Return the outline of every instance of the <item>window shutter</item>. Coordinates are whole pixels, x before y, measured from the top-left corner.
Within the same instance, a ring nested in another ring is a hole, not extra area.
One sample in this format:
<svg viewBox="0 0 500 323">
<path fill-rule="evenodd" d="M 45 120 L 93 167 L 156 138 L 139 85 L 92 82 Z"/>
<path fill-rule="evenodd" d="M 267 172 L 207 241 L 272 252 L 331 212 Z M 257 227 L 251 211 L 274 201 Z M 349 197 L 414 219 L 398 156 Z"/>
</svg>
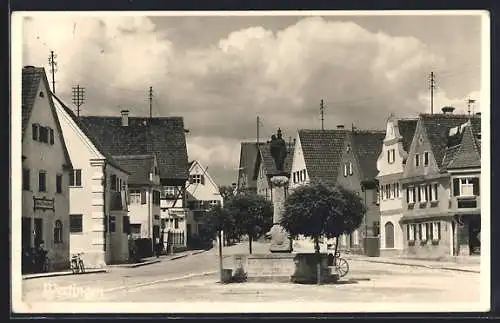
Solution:
<svg viewBox="0 0 500 323">
<path fill-rule="evenodd" d="M 459 187 L 460 183 L 458 178 L 454 178 L 453 181 L 453 196 L 458 196 L 459 194 Z"/>
<path fill-rule="evenodd" d="M 80 186 L 82 185 L 81 180 L 81 170 L 76 170 L 76 186 Z"/>
<path fill-rule="evenodd" d="M 389 151 L 391 150 L 387 151 L 387 160 L 389 164 L 391 161 L 390 155 L 391 151 Z"/>
<path fill-rule="evenodd" d="M 74 186 L 74 171 L 71 171 L 69 174 L 69 186 Z"/>
<path fill-rule="evenodd" d="M 434 184 L 434 198 L 436 202 L 438 199 L 438 184 Z"/>
<path fill-rule="evenodd" d="M 441 240 L 441 226 L 440 224 L 442 223 L 438 222 L 437 224 L 438 236 L 438 240 Z"/>
<path fill-rule="evenodd" d="M 145 190 L 141 190 L 141 204 L 146 204 L 146 192 Z"/>
<path fill-rule="evenodd" d="M 479 196 L 480 194 L 480 183 L 479 178 L 471 178 L 470 181 L 473 185 L 473 193 L 475 196 Z"/>
<path fill-rule="evenodd" d="M 407 240 L 411 240 L 410 231 L 410 224 L 407 224 L 406 226 Z"/>
<path fill-rule="evenodd" d="M 203 175 L 199 176 L 201 177 L 201 184 L 204 185 L 205 185 L 205 176 Z"/>
<path fill-rule="evenodd" d="M 410 197 L 409 199 L 410 195 L 410 187 L 407 187 L 406 191 L 406 195 L 407 203 L 410 203 Z"/>
<path fill-rule="evenodd" d="M 50 134 L 50 144 L 53 145 L 54 145 L 54 130 L 51 128 L 49 128 Z"/>
<path fill-rule="evenodd" d="M 39 135 L 38 126 L 37 124 L 33 124 L 32 127 L 32 139 L 34 140 L 38 140 Z"/>
<path fill-rule="evenodd" d="M 418 191 L 417 194 L 418 194 L 417 197 L 418 195 L 418 200 L 420 203 L 421 199 L 421 190 L 419 185 L 417 191 Z"/>
</svg>

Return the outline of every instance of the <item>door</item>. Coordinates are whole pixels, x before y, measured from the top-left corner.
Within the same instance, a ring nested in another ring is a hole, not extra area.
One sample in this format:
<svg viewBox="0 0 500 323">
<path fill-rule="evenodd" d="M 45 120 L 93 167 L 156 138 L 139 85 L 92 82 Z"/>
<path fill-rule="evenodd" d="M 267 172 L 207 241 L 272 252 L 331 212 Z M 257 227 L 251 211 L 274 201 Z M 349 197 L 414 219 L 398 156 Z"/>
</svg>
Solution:
<svg viewBox="0 0 500 323">
<path fill-rule="evenodd" d="M 37 218 L 35 218 L 34 221 L 34 243 L 35 247 L 40 245 L 42 243 L 43 239 L 43 219 Z"/>
<path fill-rule="evenodd" d="M 22 250 L 26 251 L 30 249 L 31 247 L 31 237 L 32 233 L 31 222 L 31 218 L 27 218 L 23 217 L 22 220 Z"/>
<path fill-rule="evenodd" d="M 480 253 L 480 220 L 478 219 L 471 219 L 470 223 L 469 224 L 469 240 L 470 254 L 473 255 L 479 255 Z"/>
<path fill-rule="evenodd" d="M 387 222 L 385 225 L 385 248 L 394 248 L 394 225 L 391 223 L 393 222 Z"/>
</svg>

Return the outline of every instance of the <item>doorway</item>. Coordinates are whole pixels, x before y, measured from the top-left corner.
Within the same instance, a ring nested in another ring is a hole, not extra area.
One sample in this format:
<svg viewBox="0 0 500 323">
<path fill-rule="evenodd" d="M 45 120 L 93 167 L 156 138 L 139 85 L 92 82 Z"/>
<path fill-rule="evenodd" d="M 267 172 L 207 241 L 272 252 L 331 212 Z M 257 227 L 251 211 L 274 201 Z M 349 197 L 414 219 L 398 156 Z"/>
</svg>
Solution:
<svg viewBox="0 0 500 323">
<path fill-rule="evenodd" d="M 480 218 L 474 218 L 470 220 L 469 225 L 469 243 L 470 255 L 479 255 L 480 253 Z"/>
<path fill-rule="evenodd" d="M 31 222 L 31 218 L 22 217 L 22 250 L 27 251 L 31 248 L 31 237 L 32 233 Z"/>
<path fill-rule="evenodd" d="M 387 222 L 384 227 L 385 227 L 385 248 L 394 248 L 394 226 L 392 222 Z"/>
<path fill-rule="evenodd" d="M 43 239 L 43 219 L 37 218 L 35 218 L 34 221 L 34 246 L 36 247 L 40 245 L 42 243 Z"/>
</svg>

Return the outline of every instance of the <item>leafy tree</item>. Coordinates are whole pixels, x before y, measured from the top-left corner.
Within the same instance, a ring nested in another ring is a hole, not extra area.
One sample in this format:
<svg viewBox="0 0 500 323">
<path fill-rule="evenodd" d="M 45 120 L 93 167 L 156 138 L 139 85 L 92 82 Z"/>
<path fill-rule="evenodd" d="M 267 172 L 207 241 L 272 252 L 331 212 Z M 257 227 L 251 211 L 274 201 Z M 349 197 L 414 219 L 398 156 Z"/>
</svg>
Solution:
<svg viewBox="0 0 500 323">
<path fill-rule="evenodd" d="M 202 221 L 199 234 L 206 244 L 207 243 L 213 241 L 217 236 L 219 231 L 223 231 L 229 236 L 234 236 L 235 226 L 234 219 L 231 214 L 227 209 L 217 205 L 209 210 L 205 215 Z"/>
<path fill-rule="evenodd" d="M 252 241 L 259 238 L 269 231 L 272 225 L 273 211 L 271 202 L 260 196 L 253 194 L 251 195 L 238 195 L 229 200 L 225 207 L 234 219 L 235 229 L 235 233 L 240 236 L 247 235 L 249 240 L 249 253 L 252 254 Z"/>
<path fill-rule="evenodd" d="M 225 203 L 234 196 L 234 191 L 233 187 L 229 186 L 220 186 L 219 189 L 219 191 Z"/>
<path fill-rule="evenodd" d="M 301 234 L 314 240 L 316 253 L 320 253 L 319 241 L 320 237 L 337 238 L 344 233 L 350 233 L 360 226 L 366 211 L 364 204 L 360 197 L 353 192 L 342 187 L 329 185 L 320 182 L 298 187 L 289 195 L 285 203 L 285 211 L 280 224 L 289 232 L 291 236 L 295 237 Z"/>
</svg>

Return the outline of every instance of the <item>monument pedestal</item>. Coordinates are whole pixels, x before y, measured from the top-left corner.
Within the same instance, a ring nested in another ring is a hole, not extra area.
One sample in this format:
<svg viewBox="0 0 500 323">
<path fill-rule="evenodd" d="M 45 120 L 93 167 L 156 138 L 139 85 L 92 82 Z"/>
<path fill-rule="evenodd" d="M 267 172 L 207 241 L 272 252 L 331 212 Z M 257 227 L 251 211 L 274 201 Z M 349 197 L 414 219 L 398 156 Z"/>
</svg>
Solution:
<svg viewBox="0 0 500 323">
<path fill-rule="evenodd" d="M 270 250 L 271 253 L 290 253 L 292 250 L 292 241 L 289 237 L 289 235 L 286 231 L 280 224 L 281 218 L 284 211 L 284 205 L 286 197 L 285 188 L 288 184 L 288 177 L 284 175 L 278 174 L 271 177 L 271 187 L 273 199 L 273 225 L 269 233 L 271 237 Z"/>
</svg>

